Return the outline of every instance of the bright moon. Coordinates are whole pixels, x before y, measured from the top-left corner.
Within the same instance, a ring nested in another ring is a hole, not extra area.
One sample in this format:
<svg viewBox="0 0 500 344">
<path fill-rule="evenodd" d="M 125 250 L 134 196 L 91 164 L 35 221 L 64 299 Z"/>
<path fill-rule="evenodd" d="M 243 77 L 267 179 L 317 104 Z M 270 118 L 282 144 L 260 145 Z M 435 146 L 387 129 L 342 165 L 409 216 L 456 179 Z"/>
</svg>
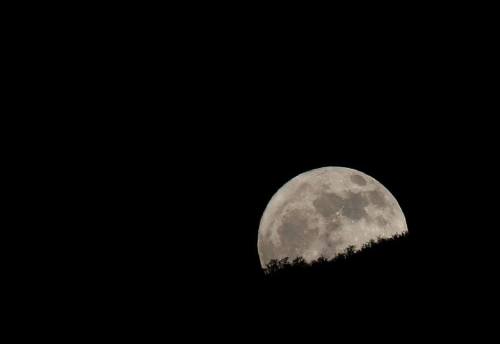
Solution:
<svg viewBox="0 0 500 344">
<path fill-rule="evenodd" d="M 373 239 L 391 237 L 408 231 L 404 215 L 397 201 L 385 187 L 373 178 L 357 170 L 341 167 L 324 167 L 303 173 L 292 179 L 279 189 L 269 202 L 261 219 L 258 236 L 258 249 L 261 265 L 264 269 L 271 259 L 303 257 L 308 263 L 322 257 L 332 259 L 351 245 L 358 249 Z"/>
</svg>

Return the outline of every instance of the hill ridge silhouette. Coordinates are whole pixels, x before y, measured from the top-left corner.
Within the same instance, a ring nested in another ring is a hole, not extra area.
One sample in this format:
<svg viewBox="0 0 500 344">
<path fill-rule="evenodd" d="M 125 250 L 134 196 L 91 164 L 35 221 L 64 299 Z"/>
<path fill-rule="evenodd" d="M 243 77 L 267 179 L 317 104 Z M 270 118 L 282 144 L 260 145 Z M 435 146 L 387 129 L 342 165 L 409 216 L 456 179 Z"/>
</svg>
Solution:
<svg viewBox="0 0 500 344">
<path fill-rule="evenodd" d="M 370 241 L 362 246 L 362 248 L 356 251 L 354 246 L 350 246 L 343 252 L 331 259 L 321 257 L 309 263 L 305 261 L 303 257 L 298 257 L 292 260 L 288 257 L 278 260 L 274 259 L 269 262 L 264 270 L 265 279 L 272 280 L 305 277 L 324 277 L 331 278 L 335 275 L 340 275 L 348 273 L 365 272 L 378 273 L 401 273 L 409 270 L 412 266 L 413 258 L 412 239 L 409 233 L 402 233 L 389 238 L 380 238 Z"/>
</svg>

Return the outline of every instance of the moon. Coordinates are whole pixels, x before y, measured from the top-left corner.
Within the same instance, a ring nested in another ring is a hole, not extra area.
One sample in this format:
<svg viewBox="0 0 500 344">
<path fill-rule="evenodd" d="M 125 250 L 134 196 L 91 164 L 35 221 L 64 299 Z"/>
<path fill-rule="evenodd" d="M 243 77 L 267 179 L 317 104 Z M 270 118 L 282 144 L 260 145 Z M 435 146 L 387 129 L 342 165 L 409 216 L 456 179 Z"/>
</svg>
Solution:
<svg viewBox="0 0 500 344">
<path fill-rule="evenodd" d="M 396 199 L 383 185 L 373 178 L 359 171 L 343 167 L 323 167 L 300 174 L 289 181 L 276 192 L 269 202 L 261 219 L 258 234 L 258 251 L 262 269 L 273 259 L 281 259 L 287 257 L 292 260 L 300 256 L 309 263 L 321 257 L 332 259 L 348 247 L 353 245 L 357 251 L 365 244 L 378 238 L 389 238 L 408 231 L 405 217 Z"/>
</svg>

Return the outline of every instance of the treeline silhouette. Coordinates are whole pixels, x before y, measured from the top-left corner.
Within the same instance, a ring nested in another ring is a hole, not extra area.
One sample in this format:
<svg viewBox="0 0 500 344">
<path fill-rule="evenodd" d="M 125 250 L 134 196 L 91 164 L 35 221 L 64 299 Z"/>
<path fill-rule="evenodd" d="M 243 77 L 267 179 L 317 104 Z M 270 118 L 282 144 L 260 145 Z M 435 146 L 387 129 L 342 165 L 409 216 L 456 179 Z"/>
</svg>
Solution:
<svg viewBox="0 0 500 344">
<path fill-rule="evenodd" d="M 379 313 L 386 309 L 392 309 L 391 313 L 397 314 L 407 307 L 414 307 L 420 303 L 420 295 L 433 279 L 429 270 L 424 268 L 428 264 L 422 264 L 422 255 L 416 254 L 418 246 L 410 233 L 386 239 L 370 241 L 357 251 L 350 247 L 332 259 L 321 258 L 309 263 L 302 258 L 274 260 L 268 264 L 262 279 L 263 283 L 259 297 L 277 309 L 283 309 L 285 313 L 308 313 L 310 308 L 322 315 L 321 319 L 331 319 L 330 311 L 339 312 L 347 317 L 359 317 L 358 309 L 370 309 Z"/>
<path fill-rule="evenodd" d="M 330 327 L 332 314 L 339 315 L 335 319 L 357 319 L 364 316 L 385 321 L 405 322 L 408 317 L 422 313 L 438 322 L 441 314 L 450 310 L 456 311 L 471 304 L 467 296 L 472 294 L 479 295 L 487 290 L 481 280 L 463 260 L 458 260 L 451 249 L 442 246 L 442 241 L 433 242 L 427 237 L 409 234 L 370 242 L 357 252 L 351 247 L 331 260 L 321 258 L 310 263 L 305 262 L 303 258 L 274 260 L 267 265 L 258 299 L 263 299 L 265 304 L 271 304 L 273 310 L 280 310 L 280 314 L 320 314 L 312 322 L 326 323 Z M 474 271 L 484 268 L 481 264 L 474 264 Z M 474 255 L 467 256 L 471 263 L 477 261 Z"/>
<path fill-rule="evenodd" d="M 331 290 L 349 292 L 365 290 L 370 290 L 370 293 L 375 292 L 379 295 L 393 295 L 404 292 L 411 283 L 412 288 L 418 284 L 420 272 L 416 260 L 413 238 L 408 234 L 402 234 L 394 237 L 370 241 L 357 251 L 351 246 L 331 260 L 322 257 L 308 264 L 301 256 L 292 260 L 288 258 L 270 261 L 265 270 L 264 280 L 268 285 L 283 289 L 282 287 L 308 289 L 313 292 L 315 287 L 326 288 Z"/>
<path fill-rule="evenodd" d="M 324 257 L 320 257 L 316 260 L 309 263 L 302 257 L 298 257 L 292 260 L 286 257 L 279 260 L 273 259 L 267 264 L 264 270 L 265 274 L 276 274 L 277 272 L 284 273 L 296 272 L 305 269 L 313 269 L 324 266 L 326 264 L 331 267 L 332 267 L 356 256 L 366 255 L 368 251 L 374 252 L 382 249 L 386 250 L 389 246 L 394 245 L 394 241 L 396 240 L 400 241 L 407 237 L 407 234 L 400 234 L 390 238 L 379 238 L 376 240 L 372 239 L 368 243 L 364 244 L 360 250 L 356 250 L 353 245 L 347 247 L 346 250 L 337 255 L 332 259 L 328 259 Z"/>
<path fill-rule="evenodd" d="M 277 278 L 282 276 L 302 274 L 306 273 L 311 274 L 321 272 L 333 272 L 348 266 L 352 267 L 356 266 L 377 264 L 388 263 L 392 266 L 397 263 L 398 265 L 404 261 L 408 263 L 409 254 L 411 253 L 410 238 L 408 233 L 399 234 L 391 238 L 379 238 L 376 240 L 372 240 L 362 246 L 361 250 L 356 250 L 354 246 L 350 246 L 343 252 L 339 254 L 332 259 L 321 257 L 309 263 L 305 261 L 303 257 L 298 257 L 292 260 L 287 257 L 279 260 L 275 259 L 271 260 L 266 266 L 264 273 L 271 278 Z M 387 260 L 388 259 L 398 258 L 397 262 Z"/>
</svg>

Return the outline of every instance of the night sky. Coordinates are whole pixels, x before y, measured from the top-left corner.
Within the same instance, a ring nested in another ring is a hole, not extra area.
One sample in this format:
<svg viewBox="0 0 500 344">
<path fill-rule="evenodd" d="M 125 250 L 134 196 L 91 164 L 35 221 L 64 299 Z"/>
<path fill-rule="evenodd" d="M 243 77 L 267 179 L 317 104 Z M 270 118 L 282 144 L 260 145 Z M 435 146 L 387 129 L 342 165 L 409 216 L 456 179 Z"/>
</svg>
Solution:
<svg viewBox="0 0 500 344">
<path fill-rule="evenodd" d="M 288 336 L 306 343 L 343 341 L 341 334 L 355 342 L 364 333 L 371 338 L 395 328 L 406 330 L 397 340 L 402 343 L 432 329 L 457 334 L 471 323 L 467 318 L 486 314 L 482 308 L 498 313 L 498 123 L 498 59 L 494 53 L 497 37 L 489 38 L 485 33 L 498 31 L 481 17 L 480 33 L 467 17 L 452 12 L 459 4 L 448 5 L 439 14 L 434 7 L 417 14 L 417 6 L 402 10 L 399 6 L 375 4 L 370 7 L 356 3 L 353 12 L 315 7 L 308 14 L 304 5 L 282 4 L 273 9 L 246 3 L 242 9 L 208 3 L 203 7 L 190 3 L 188 10 L 146 8 L 144 12 L 125 4 L 104 8 L 50 11 L 65 24 L 35 12 L 42 24 L 11 26 L 14 33 L 24 28 L 26 37 L 14 40 L 28 51 L 11 49 L 21 65 L 5 64 L 17 77 L 6 87 L 19 94 L 15 101 L 22 134 L 8 141 L 7 152 L 17 145 L 26 145 L 26 153 L 16 153 L 22 180 L 13 187 L 26 186 L 18 195 L 35 209 L 19 216 L 35 222 L 17 232 L 37 250 L 17 272 L 30 278 L 20 299 L 41 298 L 48 306 L 37 308 L 44 320 L 55 309 L 63 319 L 84 325 L 83 334 L 94 324 L 112 329 L 112 337 L 140 327 L 140 343 L 156 328 L 169 340 L 177 329 L 183 342 L 198 334 L 206 342 L 288 342 Z M 364 255 L 353 256 L 332 268 L 298 271 L 274 279 L 263 274 L 257 250 L 258 225 L 268 202 L 278 189 L 299 173 L 327 166 L 354 168 L 376 179 L 396 198 L 406 218 L 410 239 L 378 246 Z M 70 311 L 83 315 L 81 323 L 68 315 Z M 35 133 L 33 142 L 24 139 L 30 128 Z M 419 341 L 441 341 L 431 335 Z M 60 308 L 52 306 L 55 298 L 64 305 Z M 38 333 L 23 323 L 25 332 Z M 31 317 L 29 308 L 17 307 Z M 460 23 L 445 24 L 450 17 Z M 55 320 L 51 326 L 65 328 Z M 83 21 L 72 20 L 79 13 Z M 385 15 L 375 14 L 375 6 Z M 476 337 L 468 342 L 484 342 Z"/>
<path fill-rule="evenodd" d="M 448 310 L 478 301 L 467 296 L 492 287 L 495 226 L 491 200 L 496 184 L 493 125 L 487 116 L 489 112 L 483 99 L 488 92 L 461 78 L 451 64 L 416 63 L 403 59 L 372 58 L 366 65 L 361 56 L 344 55 L 333 64 L 322 54 L 302 68 L 278 54 L 267 60 L 259 60 L 251 54 L 243 58 L 204 60 L 205 64 L 197 64 L 194 54 L 183 60 L 183 73 L 164 94 L 148 83 L 131 98 L 120 93 L 129 114 L 160 114 L 140 120 L 133 116 L 115 119 L 108 129 L 118 135 L 109 139 L 109 148 L 101 152 L 102 165 L 113 167 L 103 180 L 110 184 L 109 194 L 119 199 L 118 205 L 112 205 L 119 225 L 114 225 L 102 246 L 112 245 L 121 253 L 112 255 L 111 276 L 124 276 L 124 282 L 148 301 L 168 309 L 169 295 L 175 295 L 187 305 L 183 309 L 201 309 L 207 317 L 213 316 L 213 309 L 223 309 L 228 314 L 259 312 L 263 314 L 312 312 L 320 318 L 328 318 L 332 309 L 341 313 L 351 309 L 367 308 L 376 313 L 379 308 L 415 310 L 444 303 Z M 304 279 L 300 277 L 285 283 L 268 281 L 261 270 L 257 249 L 257 236 L 260 219 L 272 195 L 285 183 L 300 173 L 325 166 L 341 166 L 356 169 L 376 179 L 394 195 L 405 215 L 412 243 L 390 252 L 378 251 L 377 256 L 344 271 L 321 278 Z M 370 308 L 369 301 L 377 301 L 380 305 Z"/>
</svg>

